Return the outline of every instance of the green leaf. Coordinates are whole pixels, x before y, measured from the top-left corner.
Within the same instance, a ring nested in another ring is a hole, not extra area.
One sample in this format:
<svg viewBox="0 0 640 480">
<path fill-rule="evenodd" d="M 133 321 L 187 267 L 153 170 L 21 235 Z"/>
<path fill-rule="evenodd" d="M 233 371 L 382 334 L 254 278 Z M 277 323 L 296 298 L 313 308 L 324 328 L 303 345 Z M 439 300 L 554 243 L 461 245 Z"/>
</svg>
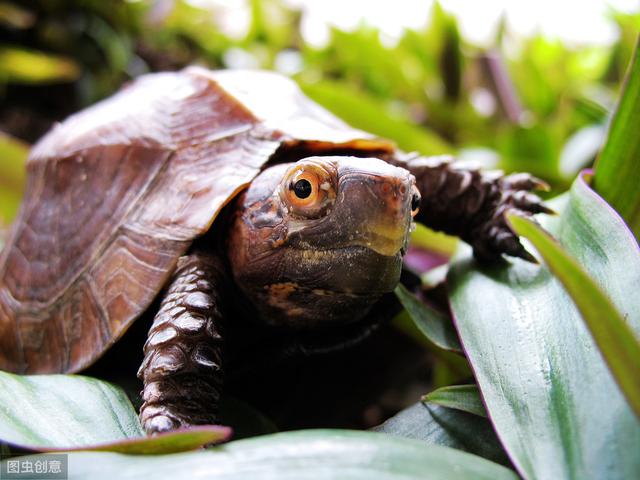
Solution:
<svg viewBox="0 0 640 480">
<path fill-rule="evenodd" d="M 635 338 L 634 333 L 608 297 L 581 267 L 553 238 L 534 222 L 528 219 L 511 214 L 506 217 L 516 233 L 528 239 L 537 249 L 550 269 L 564 286 L 579 310 L 585 323 L 617 382 L 636 414 L 640 415 L 640 342 Z"/>
<path fill-rule="evenodd" d="M 561 145 L 561 139 L 558 132 L 548 126 L 539 124 L 534 124 L 527 127 L 518 125 L 499 131 L 496 138 L 499 150 L 503 158 L 501 167 L 508 171 L 527 171 L 537 176 L 553 181 L 558 181 L 558 168 L 557 161 L 559 157 Z"/>
<path fill-rule="evenodd" d="M 640 177 L 640 136 L 637 129 L 640 124 L 640 36 L 626 75 L 625 81 L 617 108 L 610 125 L 606 141 L 596 163 L 593 184 L 594 188 L 617 210 L 634 232 L 636 239 L 640 238 L 640 189 L 637 182 Z"/>
<path fill-rule="evenodd" d="M 514 480 L 518 477 L 509 469 L 479 457 L 450 448 L 433 445 L 426 446 L 423 442 L 369 432 L 330 430 L 310 430 L 276 434 L 233 442 L 205 451 L 159 456 L 132 456 L 113 453 L 77 452 L 69 453 L 69 479 L 131 479 L 148 478 L 173 480 L 183 478 L 266 479 L 327 479 L 331 478 L 372 480 L 379 479 L 445 479 L 449 480 L 464 479 Z"/>
<path fill-rule="evenodd" d="M 31 83 L 44 83 L 69 82 L 77 79 L 80 74 L 80 69 L 76 63 L 72 60 L 67 58 L 41 52 L 14 47 L 2 47 L 0 50 L 0 79 L 7 79 L 12 82 Z"/>
<path fill-rule="evenodd" d="M 293 12 L 285 7 L 277 0 L 250 0 L 249 5 L 251 20 L 246 37 L 243 41 L 243 44 L 248 47 L 253 43 L 260 43 L 267 47 L 274 52 L 280 51 L 290 46 L 294 28 L 295 21 Z"/>
<path fill-rule="evenodd" d="M 448 100 L 454 102 L 459 100 L 462 87 L 463 60 L 460 35 L 457 23 L 455 17 L 447 15 L 443 35 L 443 47 L 440 53 L 439 63 L 444 85 L 445 95 Z"/>
<path fill-rule="evenodd" d="M 478 389 L 474 383 L 469 385 L 458 385 L 443 387 L 436 390 L 424 396 L 422 401 L 432 403 L 453 409 L 464 411 L 479 416 L 486 417 L 487 414 Z"/>
<path fill-rule="evenodd" d="M 108 383 L 87 377 L 68 375 L 52 375 L 20 376 L 0 371 L 0 442 L 24 449 L 40 451 L 69 450 L 104 450 L 135 454 L 154 454 L 189 450 L 228 438 L 230 430 L 224 427 L 209 426 L 169 433 L 152 437 L 145 437 L 134 409 L 122 390 Z"/>
<path fill-rule="evenodd" d="M 487 419 L 458 410 L 437 405 L 426 405 L 422 403 L 418 403 L 403 410 L 380 425 L 370 430 L 398 436 L 420 440 L 429 444 L 440 445 L 465 451 L 502 464 L 509 466 L 509 461 L 490 423 Z"/>
<path fill-rule="evenodd" d="M 207 445 L 224 441 L 230 438 L 232 433 L 231 429 L 221 426 L 207 425 L 209 426 L 196 426 L 155 435 L 151 437 L 144 436 L 92 445 L 84 445 L 73 448 L 63 448 L 65 447 L 41 449 L 49 451 L 71 451 L 75 450 L 90 451 L 104 451 L 122 453 L 133 455 L 155 455 L 195 450 Z"/>
<path fill-rule="evenodd" d="M 619 389 L 573 302 L 560 283 L 547 268 L 512 259 L 510 265 L 484 267 L 476 264 L 468 250 L 452 266 L 449 278 L 452 309 L 463 346 L 471 363 L 489 415 L 497 433 L 519 472 L 526 478 L 598 478 L 617 479 L 640 478 L 640 423 Z M 539 218 L 545 226 L 603 289 L 637 335 L 640 331 L 640 298 L 636 291 L 640 281 L 640 255 L 634 238 L 614 211 L 580 178 L 574 182 L 569 196 L 549 203 L 561 216 Z"/>
<path fill-rule="evenodd" d="M 28 155 L 29 147 L 24 143 L 6 134 L 0 132 L 0 229 L 3 223 L 9 223 L 14 217 L 18 209 L 22 195 L 23 187 L 25 176 L 25 163 Z"/>
<path fill-rule="evenodd" d="M 457 247 L 458 241 L 456 237 L 451 236 L 430 229 L 421 224 L 416 224 L 416 228 L 411 235 L 411 244 L 448 257 L 452 256 L 455 252 Z"/>
<path fill-rule="evenodd" d="M 420 301 L 415 295 L 410 292 L 400 283 L 395 289 L 395 293 L 398 298 L 419 330 L 433 343 L 442 349 L 456 351 L 462 351 L 457 334 L 450 319 L 441 313 Z"/>
<path fill-rule="evenodd" d="M 429 155 L 450 153 L 454 150 L 447 142 L 434 133 L 419 127 L 400 114 L 391 112 L 385 105 L 364 93 L 353 89 L 346 85 L 335 82 L 323 81 L 315 83 L 306 83 L 301 85 L 303 91 L 313 99 L 354 127 L 367 131 L 375 135 L 393 140 L 404 150 L 415 151 Z"/>
</svg>

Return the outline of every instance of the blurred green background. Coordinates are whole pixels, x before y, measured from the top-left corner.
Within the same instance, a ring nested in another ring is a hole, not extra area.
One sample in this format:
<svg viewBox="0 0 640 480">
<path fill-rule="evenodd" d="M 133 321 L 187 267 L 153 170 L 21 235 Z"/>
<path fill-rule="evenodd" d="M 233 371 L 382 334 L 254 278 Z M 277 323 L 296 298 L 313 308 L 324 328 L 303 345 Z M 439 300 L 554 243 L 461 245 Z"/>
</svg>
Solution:
<svg viewBox="0 0 640 480">
<path fill-rule="evenodd" d="M 493 168 L 530 171 L 548 181 L 558 191 L 565 190 L 580 169 L 592 162 L 602 141 L 609 116 L 640 26 L 640 15 L 609 10 L 609 18 L 619 29 L 619 38 L 613 45 L 573 47 L 537 34 L 522 39 L 503 22 L 489 45 L 475 46 L 461 35 L 457 19 L 435 3 L 420 29 L 407 29 L 392 43 L 380 31 L 364 22 L 349 32 L 332 27 L 325 46 L 310 45 L 301 34 L 302 11 L 278 0 L 244 1 L 250 25 L 241 35 L 224 33 L 229 2 L 56 0 L 0 1 L 0 217 L 6 225 L 14 216 L 20 201 L 25 150 L 55 122 L 115 91 L 130 78 L 151 71 L 177 69 L 194 62 L 211 68 L 256 67 L 275 69 L 294 77 L 309 96 L 355 126 L 395 140 L 401 148 L 428 154 L 455 153 L 461 158 Z"/>
</svg>

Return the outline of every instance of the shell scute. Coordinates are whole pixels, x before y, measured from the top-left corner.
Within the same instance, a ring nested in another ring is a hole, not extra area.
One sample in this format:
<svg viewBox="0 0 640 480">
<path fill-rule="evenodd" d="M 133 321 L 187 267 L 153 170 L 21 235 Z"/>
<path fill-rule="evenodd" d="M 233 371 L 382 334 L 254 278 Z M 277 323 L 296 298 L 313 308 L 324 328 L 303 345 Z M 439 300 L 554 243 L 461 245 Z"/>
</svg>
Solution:
<svg viewBox="0 0 640 480">
<path fill-rule="evenodd" d="M 93 363 L 148 308 L 168 280 L 179 259 L 197 237 L 207 232 L 221 209 L 256 176 L 278 150 L 284 147 L 312 152 L 352 149 L 392 152 L 392 145 L 350 128 L 304 96 L 289 79 L 265 72 L 211 72 L 197 67 L 178 72 L 146 75 L 132 82 L 115 95 L 69 118 L 54 128 L 34 146 L 27 164 L 27 181 L 22 208 L 0 258 L 0 369 L 22 373 L 75 372 Z"/>
</svg>

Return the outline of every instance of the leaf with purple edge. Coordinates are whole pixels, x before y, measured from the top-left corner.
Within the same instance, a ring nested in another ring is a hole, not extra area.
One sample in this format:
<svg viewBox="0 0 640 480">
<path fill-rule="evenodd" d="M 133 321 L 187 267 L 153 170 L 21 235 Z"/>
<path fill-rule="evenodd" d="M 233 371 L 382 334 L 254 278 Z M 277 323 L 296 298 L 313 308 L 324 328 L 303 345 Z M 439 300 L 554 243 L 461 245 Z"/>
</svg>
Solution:
<svg viewBox="0 0 640 480">
<path fill-rule="evenodd" d="M 204 425 L 185 428 L 159 434 L 149 437 L 138 437 L 112 442 L 94 445 L 77 447 L 72 449 L 55 449 L 69 451 L 77 450 L 90 451 L 106 451 L 139 455 L 152 455 L 172 453 L 194 450 L 204 446 L 223 442 L 229 440 L 232 435 L 232 431 L 229 427 L 213 425 Z"/>
<path fill-rule="evenodd" d="M 428 444 L 440 445 L 465 451 L 510 467 L 509 461 L 489 421 L 485 418 L 457 409 L 436 405 L 429 405 L 422 403 L 417 403 L 403 410 L 371 430 L 391 435 L 420 440 Z"/>
<path fill-rule="evenodd" d="M 477 264 L 467 249 L 453 264 L 448 279 L 455 322 L 465 351 L 471 363 L 490 418 L 514 465 L 524 478 L 600 478 L 615 479 L 640 478 L 640 421 L 623 396 L 573 302 L 561 284 L 547 268 L 510 258 L 510 265 L 481 266 Z M 563 247 L 581 265 L 608 296 L 636 336 L 640 336 L 640 297 L 636 293 L 640 280 L 640 251 L 633 235 L 613 209 L 589 187 L 584 174 L 574 182 L 568 197 L 549 203 L 561 216 L 538 218 L 544 227 L 557 237 Z"/>
<path fill-rule="evenodd" d="M 536 248 L 549 268 L 562 283 L 579 310 L 586 325 L 618 384 L 636 413 L 640 416 L 640 343 L 629 326 L 608 297 L 595 282 L 567 252 L 546 232 L 538 225 L 529 219 L 508 213 L 507 218 L 510 225 L 517 234 L 528 239 Z"/>
<path fill-rule="evenodd" d="M 146 437 L 139 423 L 137 415 L 127 397 L 121 389 L 111 384 L 93 378 L 74 375 L 46 375 L 20 376 L 0 371 L 0 442 L 20 451 L 63 451 L 84 450 L 109 451 L 133 454 L 158 454 L 193 450 L 209 444 L 227 440 L 231 435 L 231 429 L 219 426 L 203 426 L 166 433 L 151 437 Z"/>
<path fill-rule="evenodd" d="M 68 453 L 69 467 L 69 480 L 84 479 L 100 480 L 152 478 L 156 480 L 183 478 L 218 478 L 243 480 L 247 479 L 312 480 L 322 479 L 403 480 L 463 480 L 468 479 L 505 480 L 517 480 L 517 475 L 510 469 L 475 455 L 438 445 L 427 445 L 421 441 L 370 432 L 343 430 L 323 430 L 318 429 L 281 433 L 231 442 L 208 450 L 167 455 L 137 456 L 106 452 L 72 452 Z"/>
</svg>

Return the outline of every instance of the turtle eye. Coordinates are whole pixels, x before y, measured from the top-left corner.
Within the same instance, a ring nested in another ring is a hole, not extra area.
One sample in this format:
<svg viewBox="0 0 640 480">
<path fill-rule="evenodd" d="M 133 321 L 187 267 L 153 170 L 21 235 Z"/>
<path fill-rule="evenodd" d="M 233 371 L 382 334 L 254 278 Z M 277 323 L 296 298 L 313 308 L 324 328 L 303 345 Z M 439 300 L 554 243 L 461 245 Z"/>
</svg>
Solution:
<svg viewBox="0 0 640 480">
<path fill-rule="evenodd" d="M 291 178 L 288 188 L 288 199 L 293 206 L 304 207 L 312 205 L 318 198 L 319 192 L 319 183 L 317 175 L 312 172 L 303 170 L 299 172 Z"/>
<path fill-rule="evenodd" d="M 415 185 L 414 185 L 412 189 L 411 208 L 411 214 L 413 218 L 418 213 L 421 201 L 421 196 L 419 191 Z"/>
<path fill-rule="evenodd" d="M 281 190 L 281 195 L 284 194 L 282 198 L 288 205 L 291 212 L 301 217 L 316 218 L 322 215 L 335 196 L 330 178 L 328 178 L 328 174 L 313 165 L 304 165 L 298 167 L 289 174 Z"/>
</svg>

